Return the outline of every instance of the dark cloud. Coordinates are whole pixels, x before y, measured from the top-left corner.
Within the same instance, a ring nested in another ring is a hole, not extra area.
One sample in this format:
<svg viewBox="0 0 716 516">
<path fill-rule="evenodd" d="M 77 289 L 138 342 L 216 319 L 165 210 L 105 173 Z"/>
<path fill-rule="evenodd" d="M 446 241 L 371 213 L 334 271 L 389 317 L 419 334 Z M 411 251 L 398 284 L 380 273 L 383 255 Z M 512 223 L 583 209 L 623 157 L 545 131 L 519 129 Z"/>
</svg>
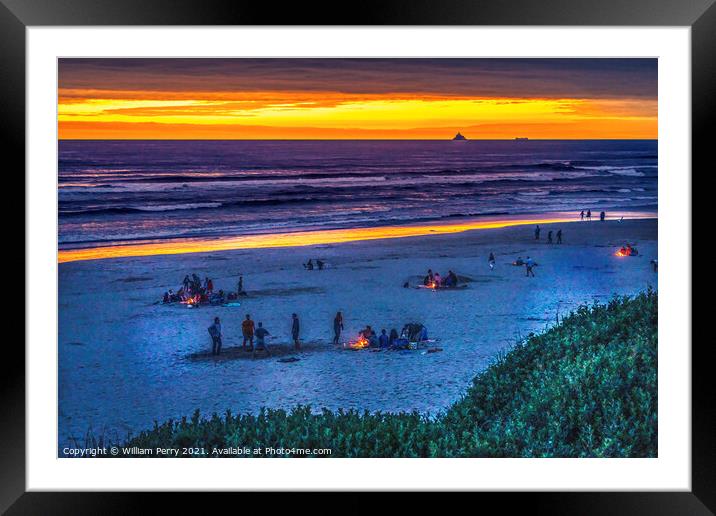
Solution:
<svg viewBox="0 0 716 516">
<path fill-rule="evenodd" d="M 347 94 L 420 94 L 477 97 L 612 98 L 657 98 L 657 59 L 463 59 L 441 58 L 429 59 L 222 59 L 120 59 L 59 59 L 59 87 L 65 89 L 139 90 L 162 92 L 208 91 L 215 92 L 260 91 L 278 91 L 333 92 Z"/>
</svg>

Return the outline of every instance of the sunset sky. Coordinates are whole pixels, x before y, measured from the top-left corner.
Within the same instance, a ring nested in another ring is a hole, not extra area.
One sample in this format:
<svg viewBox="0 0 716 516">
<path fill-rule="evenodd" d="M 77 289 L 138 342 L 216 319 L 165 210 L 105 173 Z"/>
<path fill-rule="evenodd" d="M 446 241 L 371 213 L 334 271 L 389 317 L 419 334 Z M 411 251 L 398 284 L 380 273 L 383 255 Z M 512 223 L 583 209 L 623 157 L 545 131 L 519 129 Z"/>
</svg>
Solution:
<svg viewBox="0 0 716 516">
<path fill-rule="evenodd" d="M 657 139 L 657 59 L 59 59 L 58 121 L 60 139 L 450 139 L 458 130 L 470 139 L 499 139 L 519 137 L 555 139 Z"/>
</svg>

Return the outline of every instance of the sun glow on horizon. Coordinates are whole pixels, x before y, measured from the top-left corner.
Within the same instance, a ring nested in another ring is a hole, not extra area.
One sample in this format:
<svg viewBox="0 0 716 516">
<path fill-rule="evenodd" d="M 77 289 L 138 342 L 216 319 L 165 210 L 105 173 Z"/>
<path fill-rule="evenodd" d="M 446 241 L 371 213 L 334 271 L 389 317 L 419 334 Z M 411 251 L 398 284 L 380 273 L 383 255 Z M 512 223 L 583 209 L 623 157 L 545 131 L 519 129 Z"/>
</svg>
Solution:
<svg viewBox="0 0 716 516">
<path fill-rule="evenodd" d="M 344 95 L 327 92 L 243 92 L 230 95 L 207 92 L 183 92 L 178 99 L 155 92 L 108 93 L 104 95 L 88 90 L 59 91 L 58 122 L 60 139 L 448 139 L 458 130 L 470 139 L 495 139 L 523 136 L 534 138 L 617 138 L 652 139 L 657 137 L 657 105 L 655 100 L 643 99 L 513 98 L 468 98 L 457 96 L 427 96 L 422 98 L 406 95 Z"/>
</svg>

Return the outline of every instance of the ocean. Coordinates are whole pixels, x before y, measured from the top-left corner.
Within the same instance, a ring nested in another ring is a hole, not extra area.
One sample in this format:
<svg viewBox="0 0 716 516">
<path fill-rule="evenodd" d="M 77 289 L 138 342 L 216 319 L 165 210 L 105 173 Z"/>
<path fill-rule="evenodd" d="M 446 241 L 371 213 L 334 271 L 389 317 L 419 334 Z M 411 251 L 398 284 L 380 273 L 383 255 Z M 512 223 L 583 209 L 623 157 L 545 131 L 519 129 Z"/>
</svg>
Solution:
<svg viewBox="0 0 716 516">
<path fill-rule="evenodd" d="M 447 220 L 452 218 L 571 211 L 657 211 L 658 156 L 656 140 L 402 141 L 75 141 L 59 141 L 58 185 L 59 247 L 65 249 L 184 239 L 405 224 L 409 222 Z"/>
</svg>

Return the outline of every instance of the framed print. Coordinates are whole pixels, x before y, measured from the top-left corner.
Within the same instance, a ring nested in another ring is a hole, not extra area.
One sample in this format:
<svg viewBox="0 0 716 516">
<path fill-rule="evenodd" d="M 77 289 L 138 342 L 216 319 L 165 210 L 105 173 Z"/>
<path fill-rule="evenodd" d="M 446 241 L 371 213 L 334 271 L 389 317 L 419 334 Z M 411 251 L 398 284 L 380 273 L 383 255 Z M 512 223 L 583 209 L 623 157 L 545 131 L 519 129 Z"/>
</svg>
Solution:
<svg viewBox="0 0 716 516">
<path fill-rule="evenodd" d="M 706 159 L 705 126 L 712 103 L 715 8 L 709 3 L 660 3 L 547 5 L 449 2 L 443 6 L 383 4 L 357 12 L 353 20 L 334 19 L 319 9 L 271 12 L 246 4 L 115 5 L 74 0 L 55 4 L 3 1 L 3 111 L 16 126 L 5 139 L 25 167 L 26 352 L 8 361 L 3 496 L 8 513 L 60 511 L 64 491 L 525 491 L 525 502 L 548 513 L 704 513 L 713 511 L 713 420 L 703 351 L 691 341 L 691 190 L 693 159 Z M 96 494 L 85 498 L 88 512 L 134 512 L 143 502 L 129 495 Z"/>
</svg>

